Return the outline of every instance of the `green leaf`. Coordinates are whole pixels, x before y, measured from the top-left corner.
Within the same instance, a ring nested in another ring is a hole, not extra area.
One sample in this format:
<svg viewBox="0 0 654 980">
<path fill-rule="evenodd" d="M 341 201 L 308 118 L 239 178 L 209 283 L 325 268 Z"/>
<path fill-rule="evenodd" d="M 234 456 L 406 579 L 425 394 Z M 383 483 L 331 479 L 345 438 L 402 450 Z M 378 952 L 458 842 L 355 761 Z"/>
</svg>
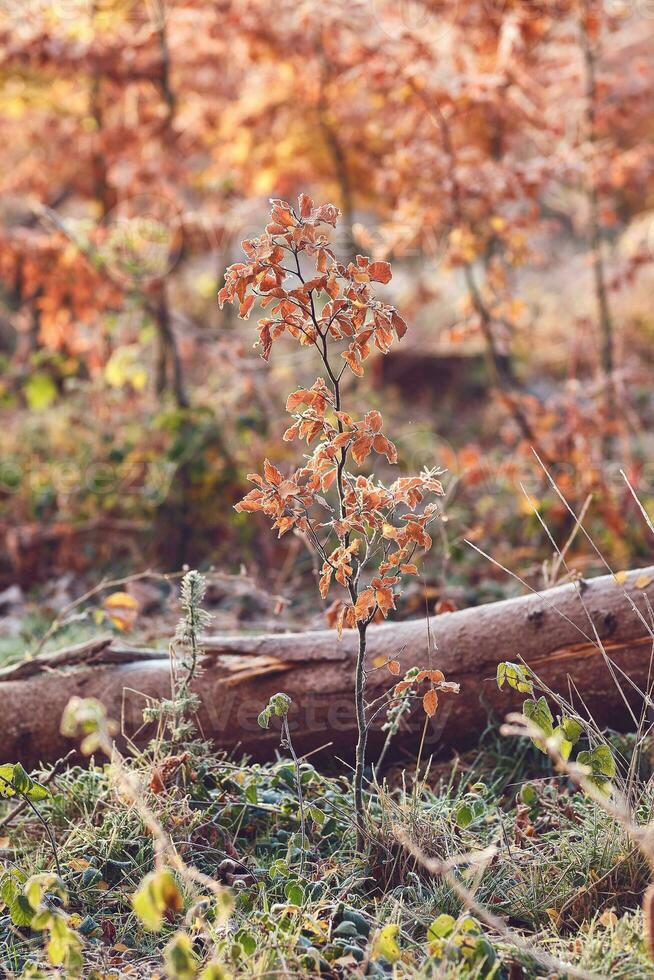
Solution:
<svg viewBox="0 0 654 980">
<path fill-rule="evenodd" d="M 32 781 L 20 763 L 16 763 L 13 768 L 13 776 L 12 781 L 16 790 L 20 793 L 27 793 L 32 785 Z"/>
<path fill-rule="evenodd" d="M 558 740 L 558 750 L 563 760 L 567 761 L 569 758 L 573 747 L 573 743 L 567 740 L 564 736 L 564 732 L 562 726 L 558 726 L 554 729 L 553 734 Z"/>
<path fill-rule="evenodd" d="M 616 775 L 616 767 L 614 759 L 610 750 L 607 745 L 603 744 L 594 748 L 590 754 L 592 770 L 594 774 L 604 776 L 610 779 Z"/>
<path fill-rule="evenodd" d="M 257 721 L 259 726 L 264 729 L 268 729 L 270 721 L 270 712 L 268 708 L 265 708 L 258 716 Z"/>
<path fill-rule="evenodd" d="M 50 939 L 48 945 L 48 958 L 53 965 L 59 965 L 63 963 L 66 957 L 68 945 L 68 929 L 65 922 L 61 916 L 57 915 L 52 918 L 50 929 Z"/>
<path fill-rule="evenodd" d="M 62 881 L 57 875 L 51 872 L 44 872 L 31 876 L 25 884 L 24 893 L 35 911 L 40 906 L 46 893 L 50 893 L 59 897 L 63 902 L 67 902 L 67 893 Z"/>
<path fill-rule="evenodd" d="M 301 885 L 296 881 L 289 881 L 285 886 L 285 894 L 289 903 L 294 905 L 301 906 L 304 900 L 304 891 Z"/>
<path fill-rule="evenodd" d="M 276 877 L 289 878 L 290 870 L 287 862 L 282 859 L 277 859 L 270 864 L 268 871 L 268 875 L 272 880 Z"/>
<path fill-rule="evenodd" d="M 456 809 L 455 816 L 457 826 L 462 829 L 466 829 L 474 820 L 474 815 L 471 805 L 463 803 Z"/>
<path fill-rule="evenodd" d="M 31 905 L 26 896 L 22 894 L 18 894 L 15 899 L 8 907 L 8 911 L 13 924 L 19 927 L 24 926 L 30 926 L 35 916 L 35 910 Z"/>
<path fill-rule="evenodd" d="M 2 882 L 0 885 L 0 897 L 6 906 L 10 906 L 15 899 L 19 888 L 18 884 L 14 877 L 9 874 L 2 878 Z"/>
<path fill-rule="evenodd" d="M 139 887 L 132 897 L 132 905 L 135 912 L 145 927 L 151 931 L 159 931 L 162 926 L 164 913 L 168 910 L 179 912 L 183 907 L 182 897 L 173 874 L 167 868 L 160 871 L 151 872 L 143 879 Z"/>
<path fill-rule="evenodd" d="M 47 929 L 52 925 L 53 915 L 52 911 L 47 908 L 43 908 L 34 915 L 29 926 L 36 931 L 41 931 Z"/>
<path fill-rule="evenodd" d="M 546 738 L 552 737 L 553 731 L 553 717 L 544 695 L 537 700 L 529 699 L 524 702 L 523 707 L 523 714 L 527 718 L 542 731 Z M 534 740 L 537 746 L 541 751 L 545 751 L 544 747 Z"/>
<path fill-rule="evenodd" d="M 253 955 L 257 948 L 257 941 L 256 936 L 244 929 L 239 929 L 235 935 L 235 939 L 240 945 L 247 956 Z"/>
<path fill-rule="evenodd" d="M 508 662 L 501 662 L 497 668 L 497 683 L 499 688 L 502 688 L 505 682 L 512 688 L 518 692 L 532 694 L 533 692 L 533 684 L 529 677 L 528 669 L 519 664 Z"/>
<path fill-rule="evenodd" d="M 32 780 L 32 785 L 27 793 L 25 794 L 30 801 L 34 802 L 38 802 L 50 796 L 50 793 L 48 789 L 40 784 Z"/>
<path fill-rule="evenodd" d="M 15 796 L 16 792 L 13 782 L 14 774 L 14 766 L 10 764 L 0 765 L 0 797 L 7 798 Z"/>
<path fill-rule="evenodd" d="M 611 778 L 616 774 L 615 762 L 608 746 L 601 745 L 596 747 L 591 751 L 584 751 L 579 753 L 576 760 L 578 764 L 587 767 L 590 771 L 586 779 L 609 796 L 612 792 Z"/>
<path fill-rule="evenodd" d="M 29 799 L 34 802 L 41 800 L 49 796 L 49 791 L 34 780 L 24 769 L 20 763 L 16 763 L 14 766 L 13 784 L 18 792 Z"/>
<path fill-rule="evenodd" d="M 450 915 L 443 913 L 434 920 L 428 928 L 427 933 L 427 938 L 431 941 L 448 937 L 454 931 L 456 924 L 456 920 Z"/>
<path fill-rule="evenodd" d="M 199 980 L 231 980 L 231 974 L 225 971 L 224 967 L 217 963 L 211 962 L 203 969 L 199 977 Z"/>
<path fill-rule="evenodd" d="M 193 980 L 197 975 L 199 965 L 197 957 L 194 953 L 190 937 L 185 932 L 178 932 L 165 947 L 164 956 L 169 976 L 177 980 Z"/>
<path fill-rule="evenodd" d="M 287 715 L 292 703 L 291 698 L 283 692 L 279 692 L 271 697 L 269 702 L 269 706 L 275 715 L 279 717 L 283 717 Z"/>
<path fill-rule="evenodd" d="M 520 793 L 520 800 L 524 805 L 531 806 L 538 801 L 538 792 L 533 783 L 526 782 L 521 788 Z"/>
<path fill-rule="evenodd" d="M 78 976 L 83 966 L 83 960 L 80 940 L 75 931 L 69 927 L 63 915 L 56 913 L 51 916 L 50 931 L 50 937 L 47 948 L 49 961 L 56 966 L 61 965 L 65 966 L 66 976 Z"/>
<path fill-rule="evenodd" d="M 52 404 L 57 397 L 57 388 L 53 379 L 48 373 L 42 372 L 35 372 L 29 378 L 25 384 L 24 389 L 24 393 L 30 409 L 34 411 L 38 411 L 46 409 Z"/>
<path fill-rule="evenodd" d="M 326 814 L 320 809 L 316 806 L 310 806 L 307 811 L 309 816 L 314 822 L 318 828 L 322 828 L 325 823 L 326 819 Z"/>
<path fill-rule="evenodd" d="M 457 922 L 457 931 L 467 935 L 473 934 L 478 935 L 480 931 L 478 922 L 472 916 L 466 916 Z"/>
<path fill-rule="evenodd" d="M 573 718 L 565 717 L 561 719 L 561 726 L 566 740 L 570 742 L 574 746 L 582 735 L 583 731 L 583 727 L 579 721 Z"/>
</svg>

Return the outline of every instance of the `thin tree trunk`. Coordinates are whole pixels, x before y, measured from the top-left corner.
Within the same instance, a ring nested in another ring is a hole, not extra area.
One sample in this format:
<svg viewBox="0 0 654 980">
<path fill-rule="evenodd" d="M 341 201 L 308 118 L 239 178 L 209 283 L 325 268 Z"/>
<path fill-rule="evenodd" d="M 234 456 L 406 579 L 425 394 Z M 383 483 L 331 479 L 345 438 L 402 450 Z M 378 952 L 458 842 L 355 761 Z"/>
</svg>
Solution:
<svg viewBox="0 0 654 980">
<path fill-rule="evenodd" d="M 590 174 L 587 180 L 588 220 L 588 237 L 592 264 L 595 299 L 600 337 L 600 362 L 605 388 L 605 403 L 608 431 L 604 439 L 604 452 L 606 456 L 612 455 L 613 431 L 616 415 L 614 332 L 613 320 L 609 301 L 600 216 L 600 204 L 595 170 L 596 166 L 595 151 L 598 139 L 596 114 L 597 96 L 596 67 L 596 56 L 585 22 L 580 25 L 581 45 L 583 54 L 587 141 L 591 149 Z M 584 8 L 588 13 L 589 4 L 585 3 Z"/>
<path fill-rule="evenodd" d="M 463 265 L 464 279 L 472 305 L 479 318 L 480 327 L 486 350 L 486 356 L 491 382 L 497 389 L 507 410 L 513 418 L 523 438 L 539 451 L 539 455 L 552 467 L 555 463 L 541 444 L 540 440 L 518 400 L 518 386 L 513 372 L 511 360 L 501 356 L 498 350 L 493 329 L 494 319 L 483 297 L 476 280 L 473 264 L 467 260 Z M 450 180 L 452 184 L 452 201 L 455 220 L 461 228 L 466 224 L 463 207 L 462 194 L 457 173 L 457 161 L 448 123 L 439 104 L 435 102 L 427 107 L 435 113 L 439 128 L 444 151 L 448 159 Z"/>
<path fill-rule="evenodd" d="M 357 850 L 362 853 L 365 848 L 365 828 L 363 791 L 367 736 L 367 724 L 365 711 L 366 653 L 366 641 L 367 627 L 365 623 L 360 623 L 358 627 L 359 639 L 355 675 L 355 707 L 357 718 L 357 739 L 355 761 L 354 789 L 355 795 L 355 812 L 357 816 Z"/>
<path fill-rule="evenodd" d="M 160 393 L 169 387 L 179 408 L 188 408 L 190 404 L 184 382 L 183 371 L 175 334 L 172 327 L 166 283 L 163 279 L 157 288 L 156 311 L 156 321 L 158 340 L 157 373 L 156 379 L 157 391 Z"/>
</svg>

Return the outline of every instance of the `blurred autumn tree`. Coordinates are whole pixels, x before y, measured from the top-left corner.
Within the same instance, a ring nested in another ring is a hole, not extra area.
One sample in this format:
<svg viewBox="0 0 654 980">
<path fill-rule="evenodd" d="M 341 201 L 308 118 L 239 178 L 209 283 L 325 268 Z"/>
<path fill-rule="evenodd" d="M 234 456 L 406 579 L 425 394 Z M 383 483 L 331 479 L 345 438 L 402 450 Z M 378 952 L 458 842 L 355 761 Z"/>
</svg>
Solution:
<svg viewBox="0 0 654 980">
<path fill-rule="evenodd" d="M 397 417 L 404 418 L 403 391 L 410 386 L 412 410 L 421 391 L 427 397 L 420 418 L 408 420 L 398 446 L 406 461 L 422 448 L 408 421 L 420 421 L 423 443 L 440 434 L 438 451 L 459 482 L 460 533 L 493 540 L 493 521 L 512 526 L 506 545 L 524 540 L 524 516 L 515 505 L 515 478 L 537 465 L 529 458 L 533 446 L 577 505 L 599 490 L 603 543 L 624 559 L 639 545 L 626 520 L 628 495 L 612 480 L 620 463 L 638 481 L 648 457 L 645 434 L 651 415 L 651 325 L 647 303 L 654 154 L 651 149 L 652 20 L 647 9 L 585 0 L 282 0 L 272 9 L 260 0 L 6 0 L 0 8 L 2 229 L 0 231 L 2 396 L 8 417 L 0 496 L 16 562 L 22 553 L 15 526 L 30 527 L 37 555 L 42 528 L 63 527 L 68 562 L 72 529 L 99 524 L 106 544 L 106 521 L 141 521 L 169 562 L 220 556 L 250 532 L 229 514 L 251 460 L 279 425 L 279 377 L 265 378 L 229 313 L 219 314 L 214 303 L 223 270 L 260 220 L 268 198 L 310 191 L 342 208 L 344 230 L 336 249 L 344 257 L 363 251 L 395 261 L 403 306 L 418 326 L 414 347 L 378 363 L 377 382 L 392 394 L 395 380 Z M 566 508 L 556 502 L 545 516 L 567 529 Z M 278 369 L 293 376 L 297 368 L 290 357 Z M 62 478 L 61 461 L 75 471 Z"/>
</svg>

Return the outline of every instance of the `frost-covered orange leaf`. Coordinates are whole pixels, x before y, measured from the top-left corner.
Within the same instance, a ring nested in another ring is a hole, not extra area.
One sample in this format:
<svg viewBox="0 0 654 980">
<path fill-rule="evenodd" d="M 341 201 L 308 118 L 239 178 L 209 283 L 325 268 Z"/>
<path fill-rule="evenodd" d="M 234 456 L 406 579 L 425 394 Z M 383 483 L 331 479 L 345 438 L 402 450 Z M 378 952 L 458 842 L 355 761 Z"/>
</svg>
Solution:
<svg viewBox="0 0 654 980">
<path fill-rule="evenodd" d="M 282 474 L 267 458 L 264 462 L 264 471 L 265 479 L 270 483 L 279 486 L 282 481 Z"/>
<path fill-rule="evenodd" d="M 433 717 L 438 707 L 438 699 L 436 691 L 432 688 L 424 694 L 422 703 L 424 711 L 429 717 Z"/>
<path fill-rule="evenodd" d="M 394 690 L 395 696 L 398 696 L 410 689 L 413 685 L 413 681 L 402 681 L 395 685 Z"/>
<path fill-rule="evenodd" d="M 368 268 L 368 273 L 371 280 L 385 284 L 391 281 L 392 273 L 390 263 L 382 261 L 378 261 L 370 264 Z"/>
</svg>

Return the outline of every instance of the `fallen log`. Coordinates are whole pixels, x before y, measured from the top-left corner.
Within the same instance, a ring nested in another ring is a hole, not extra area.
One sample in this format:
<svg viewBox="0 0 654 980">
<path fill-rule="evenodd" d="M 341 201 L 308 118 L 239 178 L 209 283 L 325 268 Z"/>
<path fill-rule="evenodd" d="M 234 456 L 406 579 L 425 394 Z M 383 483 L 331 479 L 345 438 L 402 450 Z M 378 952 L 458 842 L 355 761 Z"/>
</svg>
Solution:
<svg viewBox="0 0 654 980">
<path fill-rule="evenodd" d="M 399 659 L 402 675 L 410 666 L 435 666 L 461 685 L 460 695 L 442 695 L 440 707 L 428 727 L 422 755 L 470 743 L 484 731 L 490 714 L 500 719 L 520 703 L 519 696 L 496 688 L 495 675 L 498 661 L 523 659 L 551 689 L 573 700 L 580 711 L 589 710 L 599 725 L 626 726 L 630 724 L 628 701 L 638 712 L 650 675 L 653 645 L 649 611 L 654 603 L 654 566 L 621 575 L 619 582 L 611 575 L 421 620 L 370 627 L 367 660 L 371 667 L 386 659 Z M 340 643 L 334 631 L 206 637 L 202 673 L 194 685 L 202 703 L 198 719 L 203 734 L 224 750 L 240 749 L 260 760 L 273 757 L 279 733 L 259 729 L 256 716 L 272 694 L 282 689 L 292 698 L 291 724 L 296 751 L 304 753 L 329 745 L 328 756 L 352 759 L 355 729 L 352 689 L 357 634 L 347 630 Z M 140 716 L 147 701 L 170 695 L 169 660 L 166 652 L 125 647 L 105 637 L 0 671 L 0 702 L 3 706 L 0 736 L 2 761 L 21 761 L 26 767 L 53 761 L 68 752 L 72 743 L 58 732 L 61 715 L 71 695 L 102 699 L 111 717 L 121 720 L 123 734 L 143 742 L 148 737 Z M 416 752 L 426 719 L 418 703 L 395 741 L 395 751 Z M 369 696 L 372 701 L 397 680 L 383 667 L 369 674 Z M 371 759 L 383 741 L 383 711 L 369 733 Z"/>
</svg>

